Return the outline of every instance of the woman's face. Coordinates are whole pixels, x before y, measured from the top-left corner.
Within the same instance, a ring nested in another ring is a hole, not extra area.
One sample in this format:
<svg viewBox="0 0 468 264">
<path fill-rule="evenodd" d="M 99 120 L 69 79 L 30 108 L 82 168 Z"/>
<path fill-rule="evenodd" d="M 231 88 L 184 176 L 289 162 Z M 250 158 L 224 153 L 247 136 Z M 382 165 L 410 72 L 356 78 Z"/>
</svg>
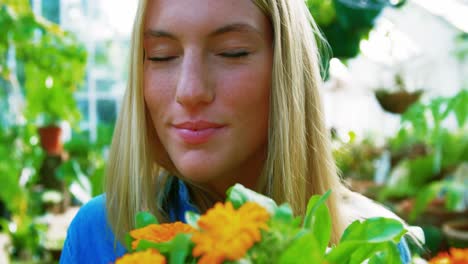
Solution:
<svg viewBox="0 0 468 264">
<path fill-rule="evenodd" d="M 266 157 L 273 48 L 272 47 L 272 29 L 268 19 L 251 0 L 154 0 L 148 2 L 144 27 L 144 48 L 145 52 L 144 73 L 144 97 L 159 139 L 179 172 L 187 178 L 212 189 L 221 194 L 234 183 L 239 182 L 249 187 L 255 187 Z"/>
</svg>

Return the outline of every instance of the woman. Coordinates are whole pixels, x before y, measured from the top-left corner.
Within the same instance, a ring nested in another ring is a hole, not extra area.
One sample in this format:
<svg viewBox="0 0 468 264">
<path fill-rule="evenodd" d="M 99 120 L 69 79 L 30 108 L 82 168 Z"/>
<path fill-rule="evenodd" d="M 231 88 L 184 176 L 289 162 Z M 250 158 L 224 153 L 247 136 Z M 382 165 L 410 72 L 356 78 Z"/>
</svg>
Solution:
<svg viewBox="0 0 468 264">
<path fill-rule="evenodd" d="M 371 216 L 362 214 L 371 210 L 375 215 L 390 214 L 382 208 L 346 189 L 340 182 L 331 153 L 328 132 L 325 128 L 318 88 L 321 83 L 318 50 L 315 37 L 318 31 L 312 20 L 303 0 L 149 0 L 140 2 L 134 26 L 129 83 L 114 134 L 106 180 L 106 197 L 98 197 L 82 208 L 70 227 L 61 262 L 72 263 L 85 260 L 97 263 L 109 263 L 125 252 L 120 243 L 128 231 L 133 228 L 136 212 L 149 209 L 162 221 L 184 220 L 183 215 L 187 209 L 203 212 L 217 201 L 223 200 L 227 188 L 237 182 L 271 197 L 278 203 L 289 202 L 296 214 L 304 214 L 308 198 L 314 194 L 324 194 L 329 188 L 333 191 L 328 203 L 333 223 L 332 242 L 337 243 L 342 232 L 352 220 Z M 352 202 L 358 202 L 365 210 L 355 207 Z M 407 251 L 403 250 L 403 256 L 407 259 Z"/>
</svg>

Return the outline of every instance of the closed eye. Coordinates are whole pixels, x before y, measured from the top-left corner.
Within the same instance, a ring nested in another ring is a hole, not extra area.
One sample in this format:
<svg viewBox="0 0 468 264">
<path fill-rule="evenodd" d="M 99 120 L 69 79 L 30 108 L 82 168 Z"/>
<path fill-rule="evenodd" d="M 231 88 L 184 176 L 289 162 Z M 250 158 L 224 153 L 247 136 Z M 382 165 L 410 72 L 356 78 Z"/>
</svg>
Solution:
<svg viewBox="0 0 468 264">
<path fill-rule="evenodd" d="M 221 56 L 229 58 L 236 58 L 247 57 L 251 53 L 247 51 L 235 51 L 233 52 L 225 52 L 218 54 Z"/>
<path fill-rule="evenodd" d="M 174 56 L 168 56 L 166 57 L 148 57 L 147 59 L 154 62 L 164 62 L 172 60 L 178 57 Z"/>
</svg>

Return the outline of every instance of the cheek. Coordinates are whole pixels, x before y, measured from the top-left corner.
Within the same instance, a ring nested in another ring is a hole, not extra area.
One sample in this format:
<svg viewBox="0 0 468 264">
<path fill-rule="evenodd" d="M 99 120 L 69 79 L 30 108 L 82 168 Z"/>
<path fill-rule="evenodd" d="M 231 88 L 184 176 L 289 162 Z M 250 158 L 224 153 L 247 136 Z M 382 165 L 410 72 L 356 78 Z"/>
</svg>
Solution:
<svg viewBox="0 0 468 264">
<path fill-rule="evenodd" d="M 149 69 L 145 69 L 144 76 L 144 96 L 145 102 L 149 110 L 154 121 L 156 117 L 161 115 L 163 111 L 161 111 L 168 103 L 173 93 L 170 88 L 171 80 L 163 74 L 157 74 Z"/>
<path fill-rule="evenodd" d="M 271 74 L 267 67 L 247 67 L 246 68 L 235 72 L 228 73 L 218 82 L 220 87 L 224 87 L 222 90 L 222 96 L 223 100 L 222 104 L 234 111 L 236 116 L 238 115 L 245 120 L 253 118 L 258 118 L 267 119 L 269 109 L 269 105 L 271 86 Z"/>
</svg>

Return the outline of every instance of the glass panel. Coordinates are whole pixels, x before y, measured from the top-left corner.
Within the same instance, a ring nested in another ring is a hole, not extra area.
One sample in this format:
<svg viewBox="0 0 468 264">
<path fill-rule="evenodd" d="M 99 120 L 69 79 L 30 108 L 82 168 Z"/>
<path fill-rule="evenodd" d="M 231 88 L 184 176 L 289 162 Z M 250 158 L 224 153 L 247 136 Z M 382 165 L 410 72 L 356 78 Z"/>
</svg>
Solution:
<svg viewBox="0 0 468 264">
<path fill-rule="evenodd" d="M 111 91 L 116 82 L 114 81 L 116 80 L 108 79 L 97 79 L 96 82 L 96 90 L 99 91 Z"/>
<path fill-rule="evenodd" d="M 102 100 L 102 99 L 97 101 L 97 110 L 98 122 L 100 122 L 110 124 L 114 124 L 116 120 L 116 104 L 115 100 Z"/>
<path fill-rule="evenodd" d="M 42 16 L 51 21 L 58 24 L 60 23 L 60 1 L 58 0 L 43 0 L 42 3 Z"/>
</svg>

